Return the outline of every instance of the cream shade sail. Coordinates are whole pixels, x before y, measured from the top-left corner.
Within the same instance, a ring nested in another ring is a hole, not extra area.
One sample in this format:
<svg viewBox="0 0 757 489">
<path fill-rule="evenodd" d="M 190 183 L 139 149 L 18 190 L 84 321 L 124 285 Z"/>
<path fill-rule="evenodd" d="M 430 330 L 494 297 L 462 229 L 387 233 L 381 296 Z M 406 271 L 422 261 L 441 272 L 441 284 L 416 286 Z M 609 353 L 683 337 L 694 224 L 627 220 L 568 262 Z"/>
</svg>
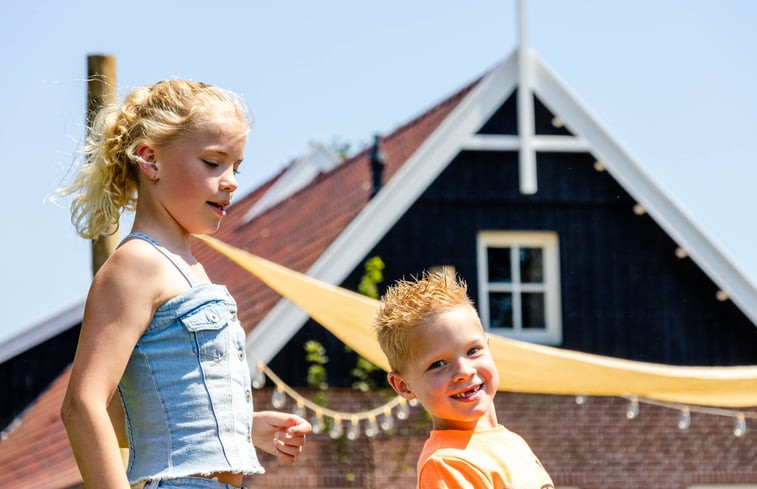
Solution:
<svg viewBox="0 0 757 489">
<path fill-rule="evenodd" d="M 490 334 L 490 345 L 499 373 L 500 381 L 499 390 L 528 393 L 607 396 L 635 396 L 667 402 L 724 407 L 740 407 L 757 406 L 757 366 L 729 367 L 682 367 L 631 361 L 522 342 Z M 246 252 L 211 237 L 197 236 L 203 241 L 261 280 L 274 290 L 298 306 L 359 354 L 385 370 L 389 369 L 387 360 L 379 346 L 372 329 L 373 317 L 380 303 L 363 295 L 317 280 Z"/>
</svg>

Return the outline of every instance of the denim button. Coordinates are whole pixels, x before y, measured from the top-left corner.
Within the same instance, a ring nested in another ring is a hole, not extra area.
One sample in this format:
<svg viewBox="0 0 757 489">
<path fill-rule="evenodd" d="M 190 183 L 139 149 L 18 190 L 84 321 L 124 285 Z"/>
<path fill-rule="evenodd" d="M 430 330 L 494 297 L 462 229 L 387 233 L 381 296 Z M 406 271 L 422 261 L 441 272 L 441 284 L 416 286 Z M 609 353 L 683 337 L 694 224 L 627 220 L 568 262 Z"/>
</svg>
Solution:
<svg viewBox="0 0 757 489">
<path fill-rule="evenodd" d="M 243 360 L 244 360 L 244 352 L 243 350 L 239 350 L 238 357 L 240 361 Z"/>
<path fill-rule="evenodd" d="M 209 317 L 210 321 L 216 323 L 214 322 L 218 322 L 218 318 L 216 314 L 212 313 L 210 313 L 208 317 Z"/>
</svg>

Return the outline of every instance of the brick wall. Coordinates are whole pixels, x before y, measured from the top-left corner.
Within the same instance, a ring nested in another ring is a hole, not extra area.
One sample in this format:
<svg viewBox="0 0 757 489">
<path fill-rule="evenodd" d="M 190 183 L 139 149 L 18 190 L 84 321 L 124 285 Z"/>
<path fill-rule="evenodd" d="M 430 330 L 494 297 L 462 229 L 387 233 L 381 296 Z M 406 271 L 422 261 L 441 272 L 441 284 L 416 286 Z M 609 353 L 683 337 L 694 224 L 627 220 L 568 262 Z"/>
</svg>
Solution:
<svg viewBox="0 0 757 489">
<path fill-rule="evenodd" d="M 585 405 L 577 405 L 572 396 L 553 396 L 499 393 L 496 400 L 499 421 L 525 438 L 550 473 L 558 488 L 568 486 L 584 489 L 635 489 L 639 488 L 684 489 L 695 484 L 757 484 L 757 425 L 753 423 L 746 435 L 737 439 L 733 434 L 733 418 L 693 413 L 690 428 L 684 432 L 677 428 L 678 411 L 670 409 L 641 404 L 639 415 L 631 421 L 625 417 L 627 401 L 619 398 L 589 398 Z M 247 479 L 247 485 L 256 489 L 292 488 L 412 488 L 415 484 L 415 462 L 431 423 L 419 408 L 413 408 L 410 419 L 396 422 L 394 434 L 381 433 L 370 440 L 363 435 L 357 440 L 340 445 L 324 434 L 310 436 L 306 450 L 294 465 L 279 464 L 272 456 L 260 454 L 268 474 Z M 329 408 L 350 412 L 376 407 L 384 401 L 377 395 L 369 396 L 353 391 L 330 389 Z M 255 392 L 256 409 L 270 409 L 270 388 Z"/>
</svg>

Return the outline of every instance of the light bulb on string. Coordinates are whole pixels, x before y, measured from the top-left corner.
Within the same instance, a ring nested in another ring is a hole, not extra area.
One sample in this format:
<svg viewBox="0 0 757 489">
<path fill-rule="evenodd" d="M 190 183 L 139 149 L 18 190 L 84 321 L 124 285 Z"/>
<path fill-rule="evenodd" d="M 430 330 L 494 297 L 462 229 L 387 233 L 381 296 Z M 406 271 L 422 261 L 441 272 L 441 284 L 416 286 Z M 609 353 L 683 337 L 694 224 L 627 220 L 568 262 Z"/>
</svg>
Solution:
<svg viewBox="0 0 757 489">
<path fill-rule="evenodd" d="M 329 430 L 329 436 L 333 439 L 337 439 L 341 437 L 343 433 L 343 428 L 340 417 L 335 417 L 332 422 L 331 427 Z"/>
<path fill-rule="evenodd" d="M 353 416 L 348 427 L 347 434 L 347 438 L 353 441 L 359 438 L 360 434 L 360 426 L 358 418 L 355 416 Z"/>
<path fill-rule="evenodd" d="M 284 391 L 281 387 L 277 386 L 274 390 L 272 394 L 272 406 L 277 409 L 280 409 L 284 407 L 286 400 L 286 396 Z"/>
<path fill-rule="evenodd" d="M 747 432 L 747 426 L 745 417 L 743 413 L 739 413 L 735 420 L 733 431 L 734 436 L 739 437 L 743 437 Z"/>
<path fill-rule="evenodd" d="M 579 394 L 581 395 L 576 395 L 575 399 L 575 403 L 578 405 L 582 405 L 586 404 L 588 400 L 586 395 L 585 395 Z"/>
<path fill-rule="evenodd" d="M 639 412 L 639 404 L 638 399 L 634 397 L 630 401 L 627 408 L 626 413 L 626 417 L 629 419 L 634 419 L 638 416 Z"/>
<path fill-rule="evenodd" d="M 257 389 L 261 389 L 265 386 L 266 380 L 265 373 L 258 368 L 253 374 L 251 381 L 253 388 Z"/>
<path fill-rule="evenodd" d="M 398 419 L 403 420 L 404 420 L 408 419 L 409 415 L 409 407 L 407 403 L 404 399 L 400 400 L 400 401 L 398 406 L 396 415 Z"/>
<path fill-rule="evenodd" d="M 306 411 L 303 400 L 297 400 L 297 401 L 293 409 L 293 414 L 294 414 L 303 418 L 306 416 Z"/>
<path fill-rule="evenodd" d="M 381 418 L 380 425 L 382 430 L 386 431 L 391 430 L 394 426 L 394 418 L 389 407 L 383 411 L 385 412 Z"/>
<path fill-rule="evenodd" d="M 687 430 L 691 423 L 691 414 L 689 408 L 685 406 L 681 411 L 678 418 L 677 424 L 678 430 Z"/>
<path fill-rule="evenodd" d="M 419 404 L 419 400 L 418 402 L 417 398 L 413 398 L 408 401 L 408 404 L 412 407 L 417 407 Z"/>
<path fill-rule="evenodd" d="M 365 432 L 366 436 L 370 438 L 376 436 L 379 432 L 379 428 L 375 416 L 369 416 L 366 423 Z"/>
<path fill-rule="evenodd" d="M 310 422 L 313 434 L 317 434 L 322 433 L 325 427 L 325 423 L 322 414 L 319 412 L 317 412 L 311 417 Z"/>
</svg>

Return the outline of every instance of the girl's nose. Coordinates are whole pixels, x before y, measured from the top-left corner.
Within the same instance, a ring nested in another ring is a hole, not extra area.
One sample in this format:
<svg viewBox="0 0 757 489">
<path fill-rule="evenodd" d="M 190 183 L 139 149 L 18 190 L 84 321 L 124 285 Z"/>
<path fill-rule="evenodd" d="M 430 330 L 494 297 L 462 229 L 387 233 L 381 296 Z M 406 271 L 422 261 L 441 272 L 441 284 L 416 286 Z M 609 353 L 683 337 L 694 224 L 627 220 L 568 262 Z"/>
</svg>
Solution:
<svg viewBox="0 0 757 489">
<path fill-rule="evenodd" d="M 220 186 L 222 190 L 230 192 L 234 192 L 238 187 L 238 183 L 233 169 L 229 169 L 228 171 L 223 174 L 221 181 Z"/>
</svg>

